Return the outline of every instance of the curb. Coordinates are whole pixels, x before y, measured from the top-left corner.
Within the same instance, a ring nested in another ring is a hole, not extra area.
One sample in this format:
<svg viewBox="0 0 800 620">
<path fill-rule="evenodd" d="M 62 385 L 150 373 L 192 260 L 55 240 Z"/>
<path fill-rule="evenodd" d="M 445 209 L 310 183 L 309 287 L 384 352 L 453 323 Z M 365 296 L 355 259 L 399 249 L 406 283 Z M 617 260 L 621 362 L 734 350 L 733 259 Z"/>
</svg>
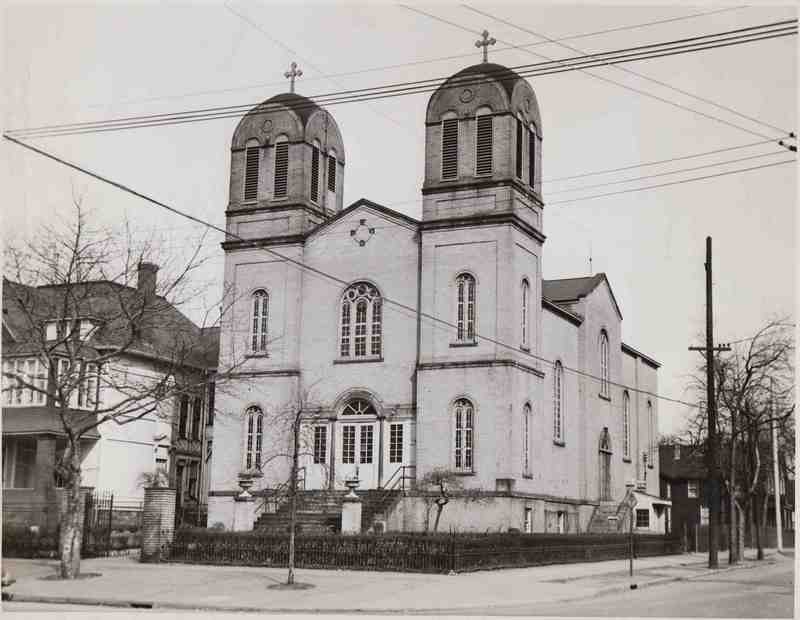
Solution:
<svg viewBox="0 0 800 620">
<path fill-rule="evenodd" d="M 354 614 L 415 615 L 437 613 L 456 613 L 473 608 L 477 605 L 434 608 L 414 608 L 392 609 L 364 608 L 273 608 L 261 606 L 209 605 L 106 598 L 97 598 L 16 594 L 4 589 L 3 600 L 11 602 L 61 604 L 136 609 L 160 609 L 228 612 L 257 612 L 291 614 Z M 777 563 L 773 560 L 766 559 L 761 561 L 751 561 L 746 564 L 731 565 L 716 569 L 710 569 L 694 574 L 658 578 L 636 584 L 636 590 L 681 581 L 693 581 L 707 576 Z M 577 602 L 631 589 L 629 580 L 625 583 L 611 585 L 575 597 L 557 598 L 547 601 L 533 601 L 540 604 Z"/>
</svg>

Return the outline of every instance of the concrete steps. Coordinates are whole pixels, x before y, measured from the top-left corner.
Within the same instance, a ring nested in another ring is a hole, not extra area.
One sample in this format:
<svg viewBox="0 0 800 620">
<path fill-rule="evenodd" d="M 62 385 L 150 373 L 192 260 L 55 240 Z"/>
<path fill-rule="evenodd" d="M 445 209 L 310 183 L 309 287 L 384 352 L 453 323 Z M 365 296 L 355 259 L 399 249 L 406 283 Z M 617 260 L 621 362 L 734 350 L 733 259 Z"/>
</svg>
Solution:
<svg viewBox="0 0 800 620">
<path fill-rule="evenodd" d="M 589 524 L 587 532 L 596 534 L 609 533 L 619 533 L 622 519 L 618 520 L 609 520 L 608 516 L 622 516 L 619 512 L 620 504 L 613 502 L 604 502 L 596 507 Z"/>
<path fill-rule="evenodd" d="M 325 534 L 339 531 L 341 527 L 341 516 L 343 499 L 348 491 L 314 491 L 304 490 L 297 493 L 297 522 L 300 532 L 307 534 Z M 389 491 L 377 489 L 355 491 L 362 501 L 362 531 L 369 531 L 377 519 L 385 516 L 401 496 L 401 491 Z M 290 503 L 286 497 L 275 513 L 262 513 L 254 524 L 254 529 L 266 533 L 283 534 L 287 532 L 290 524 Z"/>
</svg>

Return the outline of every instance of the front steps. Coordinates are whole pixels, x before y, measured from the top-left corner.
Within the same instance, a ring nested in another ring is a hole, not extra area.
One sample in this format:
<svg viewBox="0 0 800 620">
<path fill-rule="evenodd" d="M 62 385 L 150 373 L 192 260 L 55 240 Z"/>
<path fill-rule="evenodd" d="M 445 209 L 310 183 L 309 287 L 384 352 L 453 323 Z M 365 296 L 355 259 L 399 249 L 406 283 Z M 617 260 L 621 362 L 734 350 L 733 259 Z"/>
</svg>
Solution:
<svg viewBox="0 0 800 620">
<path fill-rule="evenodd" d="M 348 491 L 302 490 L 297 494 L 297 517 L 298 531 L 304 534 L 314 535 L 327 534 L 340 531 L 343 498 Z M 384 517 L 402 495 L 402 491 L 376 489 L 355 491 L 362 501 L 362 532 L 369 532 L 378 519 Z M 264 533 L 275 534 L 285 534 L 289 530 L 291 505 L 287 496 L 281 503 L 277 511 L 273 513 L 261 513 L 254 526 L 254 530 Z"/>
</svg>

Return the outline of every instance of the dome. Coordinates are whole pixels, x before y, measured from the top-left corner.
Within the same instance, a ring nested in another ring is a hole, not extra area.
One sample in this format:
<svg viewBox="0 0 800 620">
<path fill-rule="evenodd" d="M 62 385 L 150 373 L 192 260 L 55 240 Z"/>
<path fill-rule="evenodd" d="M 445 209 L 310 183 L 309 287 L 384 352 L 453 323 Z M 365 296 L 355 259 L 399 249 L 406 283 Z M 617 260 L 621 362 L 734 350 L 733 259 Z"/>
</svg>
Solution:
<svg viewBox="0 0 800 620">
<path fill-rule="evenodd" d="M 486 62 L 466 67 L 450 77 L 434 92 L 429 101 L 426 117 L 427 122 L 438 122 L 447 112 L 455 112 L 458 117 L 472 116 L 480 107 L 489 107 L 495 113 L 509 112 L 521 114 L 527 121 L 535 124 L 539 138 L 542 131 L 538 103 L 534 92 L 528 81 L 513 70 L 499 64 Z"/>
<path fill-rule="evenodd" d="M 242 117 L 233 134 L 232 149 L 244 148 L 249 140 L 257 140 L 261 146 L 267 146 L 279 136 L 284 136 L 290 141 L 304 141 L 311 143 L 316 139 L 321 144 L 335 149 L 342 162 L 344 155 L 344 151 L 340 131 L 333 117 L 311 99 L 291 91 L 275 95 L 255 106 Z"/>
</svg>

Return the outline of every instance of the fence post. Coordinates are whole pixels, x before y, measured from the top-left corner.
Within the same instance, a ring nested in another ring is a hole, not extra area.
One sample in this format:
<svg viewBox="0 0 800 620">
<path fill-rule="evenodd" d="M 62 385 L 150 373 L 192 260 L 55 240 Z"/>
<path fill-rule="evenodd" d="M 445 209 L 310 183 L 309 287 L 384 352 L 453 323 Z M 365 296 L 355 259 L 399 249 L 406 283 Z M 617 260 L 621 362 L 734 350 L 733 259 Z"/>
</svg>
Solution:
<svg viewBox="0 0 800 620">
<path fill-rule="evenodd" d="M 104 556 L 108 557 L 110 554 L 112 539 L 113 518 L 113 514 L 114 496 L 111 492 L 109 502 L 109 509 L 108 522 L 106 536 L 106 550 Z"/>
<path fill-rule="evenodd" d="M 450 543 L 449 558 L 450 569 L 449 569 L 451 573 L 455 573 L 456 569 L 456 550 L 455 537 L 451 535 Z"/>
</svg>

